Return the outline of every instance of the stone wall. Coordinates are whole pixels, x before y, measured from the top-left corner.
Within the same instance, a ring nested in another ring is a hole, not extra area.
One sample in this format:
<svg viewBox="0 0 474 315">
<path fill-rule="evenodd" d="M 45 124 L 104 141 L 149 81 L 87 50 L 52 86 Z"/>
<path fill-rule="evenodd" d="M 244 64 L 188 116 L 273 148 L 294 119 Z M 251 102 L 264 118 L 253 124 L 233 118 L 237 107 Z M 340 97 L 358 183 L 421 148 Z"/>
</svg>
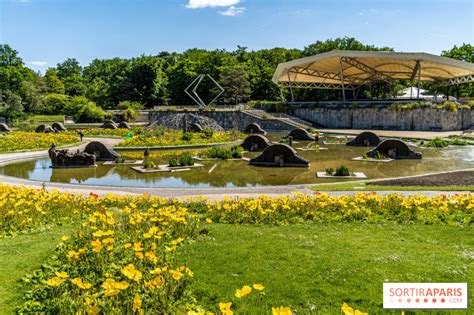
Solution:
<svg viewBox="0 0 474 315">
<path fill-rule="evenodd" d="M 461 109 L 456 112 L 452 112 L 446 109 L 426 108 L 422 108 L 406 110 L 396 110 L 385 108 L 317 108 L 313 109 L 303 108 L 295 109 L 295 116 L 314 123 L 330 128 L 350 129 L 401 130 L 434 131 L 442 131 L 463 130 L 471 128 L 474 124 L 474 111 L 467 109 Z"/>
<path fill-rule="evenodd" d="M 207 117 L 215 120 L 222 127 L 226 130 L 230 130 L 234 129 L 243 131 L 249 123 L 258 123 L 265 131 L 288 131 L 294 129 L 295 127 L 283 121 L 275 119 L 264 119 L 239 111 L 187 111 L 190 113 Z M 178 113 L 184 113 L 181 111 L 149 111 L 149 121 L 152 122 L 168 115 L 172 115 Z"/>
</svg>

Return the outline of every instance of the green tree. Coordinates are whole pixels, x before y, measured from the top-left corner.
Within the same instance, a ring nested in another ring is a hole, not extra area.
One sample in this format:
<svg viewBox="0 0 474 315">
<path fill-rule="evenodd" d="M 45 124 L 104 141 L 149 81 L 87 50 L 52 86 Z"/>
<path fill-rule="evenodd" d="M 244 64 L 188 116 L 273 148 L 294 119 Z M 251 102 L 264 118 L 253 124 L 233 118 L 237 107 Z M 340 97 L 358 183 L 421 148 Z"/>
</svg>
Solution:
<svg viewBox="0 0 474 315">
<path fill-rule="evenodd" d="M 393 51 L 393 48 L 385 47 L 378 47 L 371 45 L 364 44 L 352 37 L 342 37 L 344 38 L 329 39 L 325 41 L 316 41 L 315 43 L 311 44 L 304 48 L 303 53 L 304 56 L 308 56 L 322 53 L 327 52 L 334 50 L 353 50 L 376 51 Z"/>
<path fill-rule="evenodd" d="M 57 64 L 57 75 L 62 82 L 64 82 L 65 89 L 65 93 L 71 96 L 81 95 L 85 95 L 86 87 L 82 75 L 82 67 L 76 59 L 72 58 L 68 58 L 68 59 L 61 63 Z"/>
<path fill-rule="evenodd" d="M 442 52 L 442 56 L 448 57 L 468 62 L 474 63 L 474 46 L 470 44 L 464 44 L 459 47 L 455 45 L 451 50 L 445 51 Z M 452 89 L 458 89 L 460 90 L 455 92 L 458 93 L 460 97 L 474 97 L 474 83 L 466 83 Z"/>
<path fill-rule="evenodd" d="M 59 79 L 57 71 L 55 68 L 48 68 L 44 76 L 47 88 L 47 93 L 65 94 L 65 87 L 63 82 Z"/>
<path fill-rule="evenodd" d="M 225 102 L 237 104 L 242 101 L 248 100 L 251 95 L 251 90 L 250 83 L 248 79 L 248 75 L 244 67 L 239 65 L 234 66 L 226 67 L 221 71 L 219 82 L 223 89 L 224 89 L 223 98 Z"/>
</svg>

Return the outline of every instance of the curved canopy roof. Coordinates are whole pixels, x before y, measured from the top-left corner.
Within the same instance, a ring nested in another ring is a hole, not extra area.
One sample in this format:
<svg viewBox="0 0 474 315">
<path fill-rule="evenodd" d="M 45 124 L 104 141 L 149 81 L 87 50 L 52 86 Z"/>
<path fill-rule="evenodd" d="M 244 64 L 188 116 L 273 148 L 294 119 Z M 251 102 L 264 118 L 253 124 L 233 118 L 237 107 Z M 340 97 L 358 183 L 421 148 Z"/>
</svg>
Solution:
<svg viewBox="0 0 474 315">
<path fill-rule="evenodd" d="M 309 88 L 339 88 L 343 85 L 349 88 L 377 81 L 407 80 L 434 81 L 444 85 L 456 84 L 474 81 L 474 64 L 450 58 L 424 53 L 414 53 L 370 51 L 353 51 L 336 50 L 279 64 L 273 78 L 273 82 L 289 86 Z"/>
</svg>

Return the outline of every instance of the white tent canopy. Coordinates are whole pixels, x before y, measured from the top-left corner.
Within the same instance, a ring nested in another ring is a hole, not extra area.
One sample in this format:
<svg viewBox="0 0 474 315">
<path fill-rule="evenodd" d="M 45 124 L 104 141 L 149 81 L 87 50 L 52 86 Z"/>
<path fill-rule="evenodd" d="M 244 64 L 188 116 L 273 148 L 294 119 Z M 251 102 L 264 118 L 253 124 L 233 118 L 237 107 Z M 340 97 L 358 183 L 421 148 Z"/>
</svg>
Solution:
<svg viewBox="0 0 474 315">
<path fill-rule="evenodd" d="M 314 88 L 353 89 L 359 86 L 382 81 L 406 80 L 422 82 L 436 82 L 443 86 L 470 82 L 474 82 L 474 64 L 450 58 L 424 53 L 414 53 L 370 51 L 347 51 L 336 50 L 279 64 L 273 78 L 273 82 L 289 87 L 306 88 Z"/>
</svg>

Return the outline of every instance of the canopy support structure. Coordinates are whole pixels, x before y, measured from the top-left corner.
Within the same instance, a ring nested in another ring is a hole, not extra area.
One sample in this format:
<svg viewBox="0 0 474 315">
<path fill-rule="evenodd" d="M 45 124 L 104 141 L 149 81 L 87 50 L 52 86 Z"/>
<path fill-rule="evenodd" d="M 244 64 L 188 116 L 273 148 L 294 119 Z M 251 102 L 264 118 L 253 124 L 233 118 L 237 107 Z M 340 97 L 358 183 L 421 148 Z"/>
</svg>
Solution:
<svg viewBox="0 0 474 315">
<path fill-rule="evenodd" d="M 342 58 L 339 58 L 340 64 L 340 75 L 342 90 L 343 101 L 345 104 L 346 100 L 345 94 L 344 77 L 344 71 L 342 62 Z"/>
<path fill-rule="evenodd" d="M 417 89 L 417 100 L 419 103 L 420 99 L 420 89 L 421 73 L 421 65 L 419 60 L 417 60 L 417 66 L 414 68 L 418 68 L 418 72 Z"/>
<path fill-rule="evenodd" d="M 287 73 L 288 77 L 288 82 L 290 83 L 289 86 L 291 97 L 291 101 L 294 102 L 295 98 L 294 100 L 294 95 L 292 87 L 291 82 L 290 72 Z"/>
</svg>

